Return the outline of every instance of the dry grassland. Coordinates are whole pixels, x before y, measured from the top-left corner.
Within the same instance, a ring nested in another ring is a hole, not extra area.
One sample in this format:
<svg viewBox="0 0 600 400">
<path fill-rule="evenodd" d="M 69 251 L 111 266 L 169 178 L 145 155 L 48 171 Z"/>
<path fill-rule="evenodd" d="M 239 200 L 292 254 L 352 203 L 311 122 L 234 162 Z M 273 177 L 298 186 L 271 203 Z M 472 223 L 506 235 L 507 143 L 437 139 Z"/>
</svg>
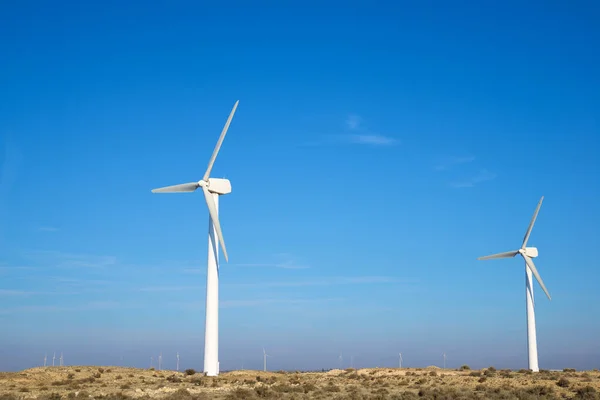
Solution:
<svg viewBox="0 0 600 400">
<path fill-rule="evenodd" d="M 433 367 L 421 369 L 359 369 L 335 370 L 322 373 L 236 371 L 224 373 L 215 378 L 204 376 L 191 370 L 181 372 L 115 367 L 68 366 L 58 367 L 35 368 L 13 373 L 0 373 L 0 400 L 33 399 L 47 400 L 74 399 L 140 399 L 190 400 L 219 399 L 366 399 L 516 399 L 520 400 L 539 399 L 600 399 L 600 371 L 577 372 L 570 370 L 559 372 L 542 371 L 534 374 L 524 370 L 518 371 L 486 369 L 480 371 L 462 370 L 443 370 Z"/>
</svg>

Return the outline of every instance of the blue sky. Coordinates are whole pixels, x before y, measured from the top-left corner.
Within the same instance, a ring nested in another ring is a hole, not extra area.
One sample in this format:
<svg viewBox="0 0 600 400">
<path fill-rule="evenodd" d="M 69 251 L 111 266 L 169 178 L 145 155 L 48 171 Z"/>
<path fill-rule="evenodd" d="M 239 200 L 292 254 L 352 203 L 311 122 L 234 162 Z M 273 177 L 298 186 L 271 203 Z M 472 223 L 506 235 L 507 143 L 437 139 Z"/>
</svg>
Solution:
<svg viewBox="0 0 600 400">
<path fill-rule="evenodd" d="M 220 201 L 221 220 L 230 262 L 221 266 L 220 368 L 261 368 L 263 345 L 270 355 L 269 369 L 336 368 L 340 351 L 346 366 L 370 367 L 395 364 L 400 351 L 407 366 L 441 365 L 444 351 L 450 366 L 526 367 L 524 264 L 519 259 L 476 261 L 479 256 L 518 248 L 540 196 L 546 196 L 529 243 L 541 251 L 535 262 L 554 300 L 549 302 L 535 282 L 540 368 L 600 367 L 600 305 L 598 261 L 590 252 L 600 243 L 600 161 L 600 81 L 598 5 L 593 2 L 434 2 L 257 2 L 227 2 L 227 7 L 190 2 L 23 2 L 1 5 L 0 48 L 0 338 L 0 370 L 39 366 L 45 353 L 64 352 L 66 364 L 122 364 L 146 367 L 162 350 L 165 368 L 173 368 L 178 350 L 184 367 L 202 369 L 204 319 L 207 213 L 202 194 L 156 195 L 150 189 L 200 179 L 233 102 L 241 101 L 211 175 L 230 179 L 234 190 Z"/>
</svg>

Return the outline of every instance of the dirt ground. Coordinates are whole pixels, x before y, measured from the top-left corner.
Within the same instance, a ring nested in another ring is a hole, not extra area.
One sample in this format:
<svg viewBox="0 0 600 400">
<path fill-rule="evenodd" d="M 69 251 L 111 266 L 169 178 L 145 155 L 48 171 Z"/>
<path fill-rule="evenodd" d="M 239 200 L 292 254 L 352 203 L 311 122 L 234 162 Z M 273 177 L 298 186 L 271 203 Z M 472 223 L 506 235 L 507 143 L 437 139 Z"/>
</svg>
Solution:
<svg viewBox="0 0 600 400">
<path fill-rule="evenodd" d="M 566 399 L 600 399 L 600 371 L 577 372 L 570 370 L 559 372 L 542 371 L 535 374 L 525 370 L 517 371 L 488 369 L 480 370 L 445 370 L 434 367 L 419 369 L 360 369 L 334 370 L 322 373 L 294 372 L 262 372 L 249 370 L 226 372 L 215 378 L 204 376 L 191 370 L 182 372 L 114 367 L 69 366 L 65 367 L 40 367 L 12 373 L 0 373 L 0 400 L 31 399 L 57 400 L 64 399 L 158 399 L 179 400 L 228 399 L 395 399 Z"/>
</svg>

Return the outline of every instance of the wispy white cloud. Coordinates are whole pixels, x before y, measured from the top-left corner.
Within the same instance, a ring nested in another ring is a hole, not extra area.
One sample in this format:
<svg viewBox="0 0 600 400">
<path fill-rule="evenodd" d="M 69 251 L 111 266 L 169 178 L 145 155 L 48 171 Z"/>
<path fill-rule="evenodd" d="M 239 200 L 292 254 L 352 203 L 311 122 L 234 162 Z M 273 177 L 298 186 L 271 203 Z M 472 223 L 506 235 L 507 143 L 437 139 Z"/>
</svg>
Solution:
<svg viewBox="0 0 600 400">
<path fill-rule="evenodd" d="M 440 171 L 446 170 L 456 165 L 468 163 L 472 162 L 476 159 L 474 156 L 453 156 L 440 161 L 434 168 L 435 170 Z"/>
<path fill-rule="evenodd" d="M 252 268 L 274 268 L 295 270 L 298 269 L 308 269 L 311 267 L 305 264 L 297 262 L 295 256 L 289 253 L 283 252 L 273 254 L 268 262 L 244 263 L 226 264 L 231 267 Z"/>
<path fill-rule="evenodd" d="M 354 285 L 369 284 L 382 284 L 401 283 L 414 284 L 419 282 L 419 279 L 402 278 L 382 276 L 358 276 L 356 277 L 327 277 L 308 280 L 279 281 L 271 282 L 256 282 L 230 283 L 226 284 L 227 286 L 242 287 L 291 287 L 314 286 Z"/>
<path fill-rule="evenodd" d="M 62 277 L 51 277 L 48 278 L 56 282 L 78 286 L 91 285 L 107 285 L 115 282 L 109 280 L 93 279 L 84 279 L 74 278 Z"/>
<path fill-rule="evenodd" d="M 361 117 L 357 115 L 352 114 L 347 117 L 346 121 L 346 126 L 351 130 L 355 130 L 359 129 L 362 119 Z"/>
<path fill-rule="evenodd" d="M 34 250 L 25 254 L 26 258 L 42 263 L 51 264 L 56 267 L 70 267 L 93 268 L 99 268 L 113 266 L 117 263 L 117 258 L 113 256 L 105 256 L 85 254 L 77 254 L 51 250 Z"/>
<path fill-rule="evenodd" d="M 394 145 L 400 142 L 396 139 L 391 137 L 375 134 L 350 134 L 352 135 L 347 135 L 347 139 L 352 143 L 369 145 L 378 146 L 389 146 Z"/>
<path fill-rule="evenodd" d="M 37 294 L 34 292 L 24 291 L 18 290 L 4 289 L 0 289 L 0 296 L 30 296 L 28 295 Z"/>
<path fill-rule="evenodd" d="M 271 263 L 273 264 L 265 263 L 249 263 L 243 264 L 234 264 L 228 265 L 234 267 L 246 267 L 250 268 L 255 267 L 269 268 L 292 269 L 307 269 L 311 267 L 302 265 L 297 265 L 293 263 Z"/>
<path fill-rule="evenodd" d="M 473 187 L 481 183 L 495 179 L 497 176 L 497 174 L 491 172 L 486 169 L 482 169 L 476 175 L 469 179 L 463 181 L 459 181 L 450 183 L 450 186 L 454 188 L 464 188 Z"/>
<path fill-rule="evenodd" d="M 18 270 L 35 270 L 38 268 L 27 266 L 18 266 L 4 265 L 0 265 L 0 272 L 4 272 Z"/>
<path fill-rule="evenodd" d="M 107 301 L 99 301 L 97 302 L 91 302 L 78 305 L 70 306 L 42 305 L 19 306 L 6 308 L 0 308 L 0 315 L 11 314 L 31 313 L 38 312 L 72 312 L 77 311 L 100 310 L 131 308 L 136 308 L 136 305 L 125 305 L 117 302 Z"/>
<path fill-rule="evenodd" d="M 74 295 L 81 294 L 80 292 L 58 291 L 28 291 L 9 289 L 0 289 L 0 296 L 19 296 L 26 297 L 30 296 L 51 295 Z"/>
<path fill-rule="evenodd" d="M 54 227 L 48 226 L 42 226 L 38 228 L 38 231 L 45 232 L 56 232 L 60 229 Z"/>
<path fill-rule="evenodd" d="M 354 277 L 330 277 L 318 278 L 307 280 L 298 280 L 282 281 L 264 282 L 222 283 L 222 286 L 231 287 L 298 287 L 321 286 L 348 285 L 383 284 L 416 284 L 420 282 L 419 279 L 409 278 L 402 278 L 382 276 L 358 276 Z M 149 292 L 159 292 L 195 290 L 199 289 L 199 285 L 180 285 L 178 286 L 152 286 L 139 288 L 138 291 Z"/>
<path fill-rule="evenodd" d="M 308 299 L 304 298 L 297 299 L 281 298 L 265 298 L 261 299 L 253 299 L 231 300 L 224 300 L 219 303 L 219 308 L 230 308 L 253 307 L 274 304 L 284 304 L 288 305 L 301 304 L 328 303 L 333 302 L 342 302 L 346 300 L 345 298 L 312 298 Z M 201 309 L 205 307 L 205 301 L 196 301 L 194 302 L 169 302 L 169 306 L 178 308 Z"/>
<path fill-rule="evenodd" d="M 362 127 L 363 120 L 360 116 L 352 114 L 348 116 L 345 122 L 348 129 L 355 133 L 344 135 L 340 135 L 338 139 L 351 143 L 356 144 L 376 146 L 390 146 L 400 143 L 397 139 L 387 136 L 370 132 Z"/>
<path fill-rule="evenodd" d="M 196 268 L 184 268 L 182 271 L 183 273 L 188 274 L 206 274 L 206 268 L 203 268 L 200 267 Z"/>
<path fill-rule="evenodd" d="M 151 286 L 139 288 L 136 290 L 143 292 L 169 292 L 191 290 L 191 289 L 198 290 L 199 286 L 196 286 L 186 285 L 184 286 Z"/>
<path fill-rule="evenodd" d="M 372 132 L 367 129 L 363 128 L 363 120 L 359 115 L 351 114 L 346 118 L 345 123 L 346 129 L 352 133 L 340 134 L 324 135 L 321 139 L 304 144 L 310 146 L 314 146 L 344 144 L 351 144 L 364 145 L 378 147 L 385 147 L 400 144 L 400 141 L 396 138 Z"/>
</svg>

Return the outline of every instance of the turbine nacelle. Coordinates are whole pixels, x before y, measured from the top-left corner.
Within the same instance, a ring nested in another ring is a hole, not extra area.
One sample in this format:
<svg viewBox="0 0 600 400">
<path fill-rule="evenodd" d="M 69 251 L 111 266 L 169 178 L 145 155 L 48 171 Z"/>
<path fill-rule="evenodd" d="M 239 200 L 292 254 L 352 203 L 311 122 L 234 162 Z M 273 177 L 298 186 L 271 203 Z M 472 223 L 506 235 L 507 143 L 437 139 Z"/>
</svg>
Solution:
<svg viewBox="0 0 600 400">
<path fill-rule="evenodd" d="M 525 255 L 531 258 L 539 257 L 538 256 L 538 249 L 535 247 L 527 247 L 523 249 L 519 249 L 519 251 L 518 252 L 523 255 Z"/>
<path fill-rule="evenodd" d="M 215 193 L 221 195 L 225 195 L 231 193 L 232 189 L 230 181 L 228 179 L 214 178 L 208 178 L 208 184 L 204 181 L 199 181 L 198 184 L 202 186 L 206 185 L 208 189 L 211 193 Z"/>
</svg>

